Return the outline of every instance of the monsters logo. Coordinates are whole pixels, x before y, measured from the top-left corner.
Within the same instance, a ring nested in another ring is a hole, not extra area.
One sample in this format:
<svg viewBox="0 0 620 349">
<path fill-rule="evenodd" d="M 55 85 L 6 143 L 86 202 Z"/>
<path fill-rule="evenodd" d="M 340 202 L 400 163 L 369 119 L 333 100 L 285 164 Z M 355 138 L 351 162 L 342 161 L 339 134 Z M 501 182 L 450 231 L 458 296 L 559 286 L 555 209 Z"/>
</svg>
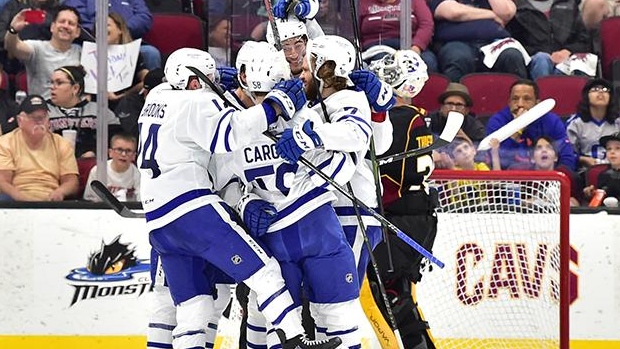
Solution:
<svg viewBox="0 0 620 349">
<path fill-rule="evenodd" d="M 70 306 L 82 300 L 127 295 L 134 295 L 139 296 L 152 289 L 149 274 L 149 260 L 137 260 L 135 248 L 130 248 L 129 244 L 120 243 L 120 235 L 107 245 L 103 240 L 100 249 L 89 256 L 86 267 L 73 269 L 66 277 L 70 285 L 74 287 L 74 291 Z"/>
</svg>

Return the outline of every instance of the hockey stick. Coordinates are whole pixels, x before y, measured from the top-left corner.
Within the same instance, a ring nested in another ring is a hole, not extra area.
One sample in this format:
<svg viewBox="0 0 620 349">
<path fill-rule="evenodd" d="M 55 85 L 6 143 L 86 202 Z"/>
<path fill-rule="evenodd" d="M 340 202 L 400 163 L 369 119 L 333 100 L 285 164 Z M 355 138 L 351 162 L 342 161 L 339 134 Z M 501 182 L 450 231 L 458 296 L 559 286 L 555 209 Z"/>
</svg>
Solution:
<svg viewBox="0 0 620 349">
<path fill-rule="evenodd" d="M 318 175 L 342 194 L 354 204 L 360 207 L 366 211 L 398 236 L 402 241 L 406 243 L 431 262 L 435 264 L 440 268 L 442 268 L 446 265 L 438 259 L 422 246 L 410 237 L 404 233 L 398 228 L 384 217 L 368 206 L 357 198 L 352 195 L 345 189 L 313 164 L 302 156 L 299 159 L 300 162 Z M 279 141 L 276 136 L 268 132 L 264 132 L 264 134 L 275 142 Z"/>
<path fill-rule="evenodd" d="M 90 185 L 94 192 L 111 208 L 118 214 L 123 217 L 128 218 L 144 218 L 146 214 L 133 211 L 124 204 L 119 201 L 108 189 L 101 181 L 93 180 Z"/>
<path fill-rule="evenodd" d="M 450 111 L 444 128 L 438 139 L 430 145 L 426 147 L 413 149 L 393 155 L 383 157 L 378 159 L 379 166 L 412 157 L 438 149 L 452 142 L 452 141 L 460 129 L 464 120 L 464 116 L 460 113 L 454 111 Z"/>
<path fill-rule="evenodd" d="M 299 161 L 316 173 L 324 180 L 335 188 L 351 201 L 355 205 L 357 205 L 367 211 L 394 233 L 402 240 L 418 252 L 424 257 L 441 268 L 443 268 L 444 264 L 421 245 L 401 231 L 384 217 L 352 195 L 331 178 L 306 159 L 302 157 L 300 157 Z M 211 80 L 195 67 L 187 66 L 187 68 L 195 74 L 207 84 L 220 98 L 229 103 L 220 88 L 214 84 Z M 275 142 L 279 141 L 276 136 L 265 130 L 263 134 Z M 462 114 L 456 113 L 461 116 L 461 124 L 462 122 Z"/>
<path fill-rule="evenodd" d="M 368 237 L 364 223 L 358 206 L 354 204 L 354 208 L 358 223 L 361 230 L 365 245 L 368 251 L 371 264 L 377 280 L 377 284 L 379 288 L 389 321 L 400 349 L 404 349 L 404 347 L 396 319 L 395 318 L 383 283 L 380 274 L 380 270 L 373 252 L 373 249 Z M 354 196 L 353 189 L 349 181 L 347 184 L 347 188 L 351 195 Z M 389 244 L 388 240 L 385 244 Z"/>
<path fill-rule="evenodd" d="M 270 25 L 273 32 L 274 40 L 274 45 L 277 51 L 281 51 L 282 50 L 282 46 L 280 40 L 279 32 L 277 27 L 273 13 L 272 7 L 271 0 L 264 0 L 264 3 L 265 7 L 268 17 L 269 25 Z"/>
</svg>

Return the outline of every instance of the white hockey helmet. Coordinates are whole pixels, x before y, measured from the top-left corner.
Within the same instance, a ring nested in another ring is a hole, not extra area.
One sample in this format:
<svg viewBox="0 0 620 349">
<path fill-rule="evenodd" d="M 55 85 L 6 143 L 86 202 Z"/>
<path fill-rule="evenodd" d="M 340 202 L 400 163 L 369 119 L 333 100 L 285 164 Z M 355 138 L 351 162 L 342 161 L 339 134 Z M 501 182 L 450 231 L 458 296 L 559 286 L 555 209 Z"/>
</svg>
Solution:
<svg viewBox="0 0 620 349">
<path fill-rule="evenodd" d="M 370 63 L 369 70 L 373 71 L 380 79 L 391 85 L 398 96 L 408 98 L 413 98 L 421 91 L 428 78 L 427 66 L 418 54 L 411 50 L 399 50 L 391 54 L 387 54 L 382 58 Z"/>
<path fill-rule="evenodd" d="M 355 60 L 356 52 L 352 43 L 343 37 L 334 35 L 324 35 L 311 40 L 308 44 L 306 54 L 309 64 L 312 62 L 312 58 L 314 58 L 314 65 L 310 67 L 315 78 L 321 80 L 317 75 L 320 68 L 328 61 L 332 61 L 336 64 L 334 71 L 335 76 L 346 78 L 348 86 L 354 86 L 349 77 L 355 66 Z"/>
<path fill-rule="evenodd" d="M 168 58 L 165 65 L 164 72 L 166 79 L 174 89 L 186 89 L 191 77 L 197 75 L 191 71 L 186 67 L 193 67 L 197 69 L 207 77 L 213 81 L 216 65 L 215 61 L 209 53 L 205 51 L 193 48 L 180 48 L 172 53 Z M 205 85 L 201 79 L 201 85 Z"/>
<path fill-rule="evenodd" d="M 290 79 L 291 74 L 289 65 L 281 52 L 274 51 L 270 51 L 259 55 L 255 55 L 251 61 L 246 66 L 246 81 L 248 86 L 247 89 L 251 92 L 267 92 L 271 91 L 275 84 L 283 80 Z"/>
<path fill-rule="evenodd" d="M 275 18 L 275 22 L 277 29 L 279 37 L 281 43 L 286 40 L 297 37 L 301 37 L 305 36 L 308 37 L 307 29 L 305 23 L 301 21 L 295 16 L 290 16 L 287 18 Z M 267 23 L 267 31 L 266 36 L 267 40 L 270 44 L 275 46 L 275 38 L 271 23 Z"/>
<path fill-rule="evenodd" d="M 238 81 L 242 88 L 247 89 L 247 86 L 242 78 L 241 74 L 247 70 L 247 65 L 256 57 L 270 54 L 272 52 L 272 46 L 268 43 L 263 41 L 259 42 L 253 41 L 246 41 L 241 47 L 238 52 L 235 63 L 235 67 L 237 70 L 237 77 Z"/>
</svg>

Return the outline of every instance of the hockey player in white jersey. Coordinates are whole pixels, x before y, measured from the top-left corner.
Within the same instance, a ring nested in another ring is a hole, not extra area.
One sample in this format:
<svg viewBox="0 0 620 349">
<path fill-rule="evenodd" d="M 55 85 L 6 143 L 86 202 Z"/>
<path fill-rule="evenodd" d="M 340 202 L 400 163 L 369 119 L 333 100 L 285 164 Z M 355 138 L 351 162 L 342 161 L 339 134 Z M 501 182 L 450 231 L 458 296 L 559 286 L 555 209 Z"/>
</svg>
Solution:
<svg viewBox="0 0 620 349">
<path fill-rule="evenodd" d="M 234 166 L 216 166 L 222 170 L 235 171 L 252 191 L 240 201 L 239 210 L 250 231 L 273 252 L 281 265 L 283 275 L 296 303 L 300 308 L 302 288 L 313 306 L 313 315 L 324 320 L 320 326 L 332 337 L 338 332 L 345 347 L 360 347 L 361 341 L 357 318 L 350 316 L 358 303 L 359 288 L 354 258 L 331 204 L 335 199 L 332 187 L 307 166 L 287 163 L 275 152 L 275 144 L 269 137 L 259 137 L 252 145 L 235 153 Z M 308 160 L 341 185 L 349 180 L 355 169 L 354 159 L 349 153 L 333 152 L 316 149 L 307 154 Z M 273 65 L 275 59 L 266 57 L 246 68 L 246 79 L 252 93 L 257 97 L 269 90 L 270 78 L 278 75 L 272 70 L 261 79 L 261 65 L 267 69 L 276 69 Z M 248 319 L 248 345 L 252 347 L 264 345 L 263 322 L 251 314 Z M 283 128 L 300 124 L 309 119 L 322 124 L 322 118 L 311 110 L 302 109 L 286 124 L 280 123 L 271 132 L 281 132 Z M 227 177 L 218 173 L 218 181 Z"/>
<path fill-rule="evenodd" d="M 267 102 L 240 112 L 228 107 L 201 79 L 203 75 L 211 80 L 215 71 L 215 62 L 209 54 L 201 50 L 184 48 L 176 51 L 168 58 L 165 69 L 167 84 L 162 84 L 150 91 L 139 119 L 140 138 L 139 163 L 143 180 L 141 184 L 142 202 L 145 212 L 151 245 L 158 252 L 176 308 L 177 325 L 173 331 L 173 348 L 205 348 L 205 322 L 209 305 L 208 297 L 209 277 L 203 272 L 208 262 L 239 282 L 243 281 L 256 292 L 263 314 L 277 329 L 283 348 L 334 348 L 340 343 L 339 339 L 321 342 L 311 341 L 304 336 L 299 314 L 292 310 L 293 300 L 284 283 L 277 261 L 244 231 L 243 227 L 236 222 L 234 212 L 213 191 L 213 185 L 207 171 L 211 154 L 229 152 L 247 145 L 256 134 L 267 129 L 268 125 L 277 121 L 276 113 L 290 116 L 302 106 L 305 99 L 298 91 L 298 82 L 288 81 L 277 86 L 266 98 Z"/>
</svg>

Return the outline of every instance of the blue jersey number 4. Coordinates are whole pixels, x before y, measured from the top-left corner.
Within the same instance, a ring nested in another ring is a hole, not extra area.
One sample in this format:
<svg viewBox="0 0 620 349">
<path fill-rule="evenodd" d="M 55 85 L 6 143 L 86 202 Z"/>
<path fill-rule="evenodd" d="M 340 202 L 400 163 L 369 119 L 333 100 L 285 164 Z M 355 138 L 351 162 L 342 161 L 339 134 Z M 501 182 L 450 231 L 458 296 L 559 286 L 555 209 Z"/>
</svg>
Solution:
<svg viewBox="0 0 620 349">
<path fill-rule="evenodd" d="M 155 158 L 155 154 L 157 150 L 158 143 L 157 142 L 158 132 L 161 125 L 157 124 L 153 124 L 149 127 L 147 136 L 142 139 L 145 139 L 144 143 L 140 142 L 138 149 L 138 156 L 141 160 L 139 165 L 141 169 L 150 169 L 152 172 L 151 178 L 156 178 L 162 173 Z M 142 135 L 142 123 L 139 123 L 138 126 L 139 134 Z"/>
</svg>

